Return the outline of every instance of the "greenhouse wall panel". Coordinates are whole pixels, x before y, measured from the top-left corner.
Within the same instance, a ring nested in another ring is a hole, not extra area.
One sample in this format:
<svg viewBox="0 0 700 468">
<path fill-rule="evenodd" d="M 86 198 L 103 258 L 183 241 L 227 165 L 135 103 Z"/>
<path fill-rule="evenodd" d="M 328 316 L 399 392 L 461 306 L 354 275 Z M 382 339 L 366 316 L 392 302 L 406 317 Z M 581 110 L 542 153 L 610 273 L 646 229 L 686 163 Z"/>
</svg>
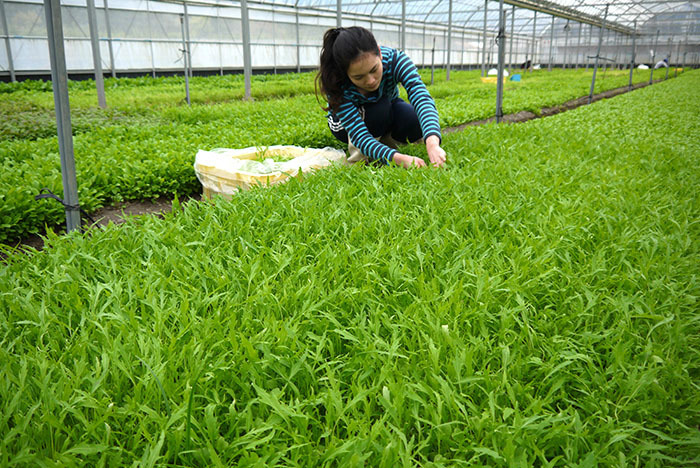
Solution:
<svg viewBox="0 0 700 468">
<path fill-rule="evenodd" d="M 103 0 L 96 0 L 98 28 L 103 67 L 110 70 L 107 24 L 108 15 L 117 72 L 173 70 L 181 67 L 182 29 L 181 22 L 185 9 L 182 3 L 148 0 L 113 0 L 106 11 Z M 322 37 L 326 30 L 336 26 L 335 3 L 301 2 L 297 11 L 291 3 L 278 4 L 249 2 L 249 11 L 253 67 L 260 69 L 295 68 L 299 54 L 302 67 L 317 67 Z M 530 58 L 535 63 L 572 66 L 590 64 L 597 49 L 599 28 L 569 20 L 540 14 L 534 32 L 532 11 L 515 8 L 515 23 L 506 22 L 507 35 L 514 27 L 514 35 L 506 45 L 506 61 L 519 64 Z M 697 63 L 700 38 L 700 7 L 686 12 L 677 3 L 666 12 L 663 2 L 641 11 L 633 8 L 611 8 L 614 14 L 641 15 L 637 30 L 643 34 L 637 38 L 636 62 L 650 63 L 668 57 L 674 62 Z M 242 68 L 242 59 L 238 45 L 242 44 L 241 11 L 238 3 L 214 3 L 187 4 L 193 69 Z M 4 0 L 14 68 L 24 73 L 49 73 L 44 6 L 41 0 Z M 433 2 L 422 4 L 408 0 L 404 49 L 418 66 L 443 65 L 447 63 L 447 9 Z M 450 61 L 452 65 L 479 66 L 484 59 L 493 66 L 497 60 L 497 49 L 494 39 L 497 32 L 496 4 L 489 8 L 486 58 L 483 55 L 483 15 L 478 11 L 484 4 L 455 2 Z M 364 26 L 372 30 L 379 44 L 397 48 L 402 45 L 400 2 L 373 4 L 344 1 L 342 26 Z M 88 72 L 93 69 L 85 0 L 62 1 L 63 32 L 67 41 L 68 65 L 70 72 Z M 602 65 L 629 64 L 631 57 L 631 36 L 606 30 L 601 51 Z M 7 53 L 4 49 L 0 58 L 0 78 L 7 80 L 9 64 Z M 655 55 L 652 51 L 657 29 L 660 33 Z M 554 30 L 554 41 L 550 50 L 552 26 Z M 586 6 L 585 11 L 594 11 L 596 6 Z M 533 58 L 533 33 L 535 42 Z"/>
<path fill-rule="evenodd" d="M 12 49 L 14 66 L 16 70 L 29 71 L 38 70 L 50 70 L 50 62 L 48 46 L 46 39 L 24 39 L 20 41 L 13 41 L 14 47 Z"/>
</svg>

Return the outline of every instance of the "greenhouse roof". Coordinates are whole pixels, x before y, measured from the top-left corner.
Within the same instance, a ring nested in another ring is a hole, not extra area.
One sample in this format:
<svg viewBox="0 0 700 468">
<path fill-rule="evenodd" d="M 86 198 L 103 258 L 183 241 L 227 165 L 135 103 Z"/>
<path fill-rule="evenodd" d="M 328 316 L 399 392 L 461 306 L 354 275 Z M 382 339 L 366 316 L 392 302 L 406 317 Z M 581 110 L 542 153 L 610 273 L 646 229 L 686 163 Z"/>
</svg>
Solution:
<svg viewBox="0 0 700 468">
<path fill-rule="evenodd" d="M 597 26 L 602 25 L 606 7 L 608 8 L 606 24 L 609 29 L 630 33 L 634 31 L 635 25 L 642 27 L 650 21 L 656 24 L 673 23 L 677 29 L 675 34 L 686 34 L 687 25 L 695 25 L 693 29 L 697 33 L 700 21 L 700 1 L 638 0 L 625 0 L 613 2 L 601 0 L 505 0 L 504 4 L 517 7 L 515 15 L 517 32 L 528 32 L 532 30 L 535 11 L 567 19 Z M 407 20 L 434 23 L 448 23 L 450 3 L 448 0 L 405 0 L 405 16 Z M 342 13 L 355 13 L 380 17 L 400 19 L 402 16 L 403 0 L 341 0 Z M 485 4 L 484 0 L 452 0 L 452 13 L 453 25 L 473 29 L 483 29 Z M 272 3 L 326 10 L 335 10 L 338 4 L 336 0 L 277 0 Z M 496 27 L 498 20 L 498 1 L 486 2 L 488 6 L 486 20 L 489 29 Z M 537 33 L 541 33 L 549 26 L 540 20 L 541 27 L 537 28 Z"/>
</svg>

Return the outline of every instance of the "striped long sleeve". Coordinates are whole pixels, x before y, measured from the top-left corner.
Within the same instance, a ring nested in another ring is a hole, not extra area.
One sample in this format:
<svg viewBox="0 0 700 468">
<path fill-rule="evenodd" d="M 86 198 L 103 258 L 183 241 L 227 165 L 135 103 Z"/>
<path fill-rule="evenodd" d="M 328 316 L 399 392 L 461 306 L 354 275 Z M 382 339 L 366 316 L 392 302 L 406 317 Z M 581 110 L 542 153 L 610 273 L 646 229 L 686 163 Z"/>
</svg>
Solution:
<svg viewBox="0 0 700 468">
<path fill-rule="evenodd" d="M 441 134 L 439 122 L 439 118 L 435 104 L 426 87 L 420 78 L 415 66 L 405 53 L 401 51 L 396 51 L 396 58 L 394 75 L 399 82 L 403 85 L 407 92 L 409 101 L 413 106 L 417 113 L 423 134 L 424 139 L 431 135 L 436 135 L 441 141 Z"/>
<path fill-rule="evenodd" d="M 345 90 L 343 102 L 337 112 L 337 116 L 348 133 L 350 141 L 364 154 L 373 160 L 380 161 L 386 164 L 390 162 L 397 151 L 377 141 L 368 130 L 358 110 L 363 104 L 375 102 L 386 95 L 391 101 L 399 97 L 398 84 L 401 83 L 407 91 L 409 101 L 416 111 L 424 139 L 431 135 L 435 135 L 441 138 L 439 119 L 435 104 L 426 87 L 422 82 L 414 64 L 403 52 L 387 47 L 381 47 L 383 71 L 382 81 L 377 96 L 364 96 L 352 85 Z"/>
</svg>

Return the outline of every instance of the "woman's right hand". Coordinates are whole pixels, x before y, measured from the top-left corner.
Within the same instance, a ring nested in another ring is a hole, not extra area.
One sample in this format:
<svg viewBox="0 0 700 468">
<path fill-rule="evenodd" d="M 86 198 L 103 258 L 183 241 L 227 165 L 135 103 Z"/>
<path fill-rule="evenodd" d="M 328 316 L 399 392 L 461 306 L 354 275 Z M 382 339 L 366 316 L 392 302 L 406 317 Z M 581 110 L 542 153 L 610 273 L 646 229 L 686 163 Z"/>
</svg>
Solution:
<svg viewBox="0 0 700 468">
<path fill-rule="evenodd" d="M 405 168 L 420 167 L 424 167 L 427 165 L 423 159 L 400 153 L 396 152 L 393 157 L 393 160 L 396 164 Z"/>
</svg>

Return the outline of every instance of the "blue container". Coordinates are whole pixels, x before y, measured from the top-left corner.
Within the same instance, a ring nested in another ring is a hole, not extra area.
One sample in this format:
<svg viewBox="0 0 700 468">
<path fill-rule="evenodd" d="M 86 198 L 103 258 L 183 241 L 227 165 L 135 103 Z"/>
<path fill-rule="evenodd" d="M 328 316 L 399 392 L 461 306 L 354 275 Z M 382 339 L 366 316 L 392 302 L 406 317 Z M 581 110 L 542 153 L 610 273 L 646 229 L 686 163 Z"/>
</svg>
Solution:
<svg viewBox="0 0 700 468">
<path fill-rule="evenodd" d="M 514 81 L 518 82 L 521 81 L 521 75 L 519 74 L 515 74 L 510 77 L 510 81 Z"/>
</svg>

